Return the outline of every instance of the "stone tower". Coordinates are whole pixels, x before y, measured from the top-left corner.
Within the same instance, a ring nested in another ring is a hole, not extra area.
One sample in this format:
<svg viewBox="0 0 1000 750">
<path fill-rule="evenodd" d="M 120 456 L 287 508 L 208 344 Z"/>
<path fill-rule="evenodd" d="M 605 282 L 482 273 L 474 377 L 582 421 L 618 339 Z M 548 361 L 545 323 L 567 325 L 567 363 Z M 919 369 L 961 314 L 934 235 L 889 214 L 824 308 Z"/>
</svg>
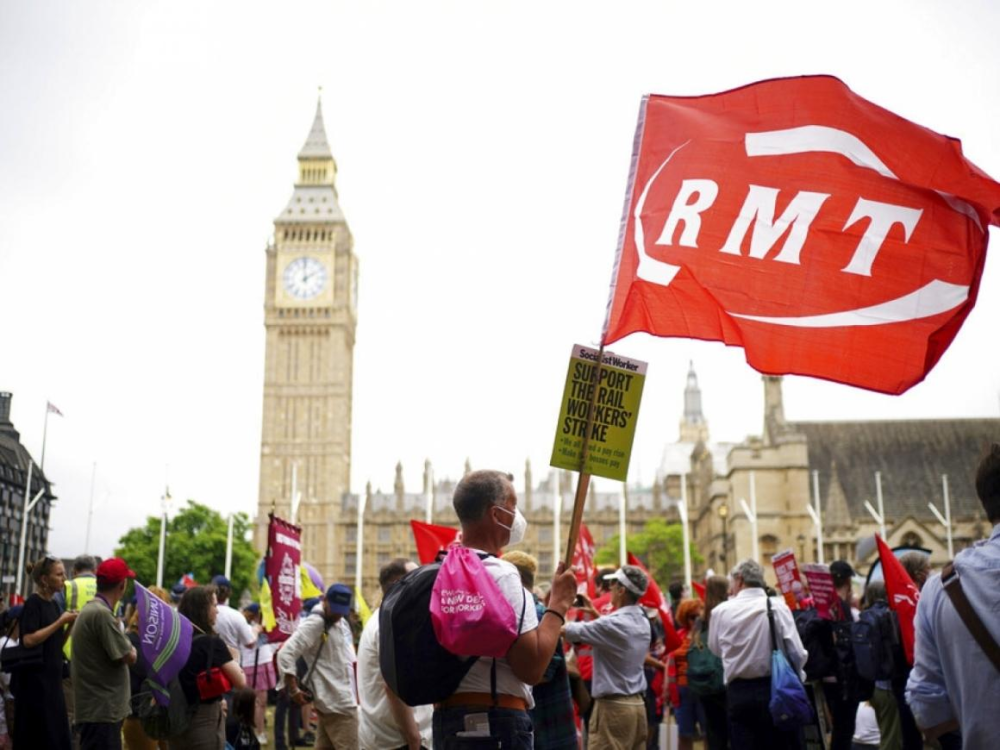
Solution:
<svg viewBox="0 0 1000 750">
<path fill-rule="evenodd" d="M 298 156 L 298 176 L 289 202 L 274 221 L 274 236 L 266 251 L 265 321 L 266 347 L 259 493 L 256 544 L 260 551 L 266 546 L 267 515 L 272 511 L 289 520 L 293 482 L 300 499 L 295 522 L 302 526 L 302 555 L 329 580 L 334 574 L 334 523 L 350 481 L 353 351 L 355 341 L 358 267 L 352 237 L 339 203 L 335 182 L 338 168 L 328 144 L 320 101 L 310 132 Z"/>
<path fill-rule="evenodd" d="M 701 392 L 698 385 L 697 376 L 693 366 L 693 362 L 689 362 L 689 370 L 687 374 L 684 396 L 684 414 L 680 424 L 680 441 L 694 443 L 707 442 L 709 437 L 708 425 L 702 412 L 701 397 Z"/>
</svg>

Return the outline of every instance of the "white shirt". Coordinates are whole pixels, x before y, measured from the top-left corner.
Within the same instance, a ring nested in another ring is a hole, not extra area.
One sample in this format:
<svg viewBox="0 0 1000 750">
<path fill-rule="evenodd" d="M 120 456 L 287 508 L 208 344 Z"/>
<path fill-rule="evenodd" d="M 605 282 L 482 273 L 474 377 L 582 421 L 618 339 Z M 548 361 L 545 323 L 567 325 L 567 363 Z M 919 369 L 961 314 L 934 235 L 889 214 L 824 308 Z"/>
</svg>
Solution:
<svg viewBox="0 0 1000 750">
<path fill-rule="evenodd" d="M 217 615 L 215 625 L 216 634 L 220 636 L 227 645 L 234 649 L 256 643 L 256 638 L 244 615 L 225 604 L 218 604 L 217 609 Z"/>
<path fill-rule="evenodd" d="M 772 645 L 766 607 L 767 597 L 762 588 L 744 588 L 733 598 L 716 606 L 711 612 L 709 630 L 709 649 L 722 659 L 726 685 L 735 679 L 750 679 L 770 676 Z M 805 680 L 803 668 L 808 655 L 802 644 L 791 613 L 782 597 L 772 597 L 771 601 L 778 643 L 792 667 L 799 673 L 800 679 Z"/>
<path fill-rule="evenodd" d="M 302 620 L 294 633 L 284 644 L 278 652 L 278 667 L 282 676 L 296 673 L 296 658 L 303 656 L 310 671 L 306 685 L 313 693 L 317 710 L 323 713 L 349 714 L 357 708 L 357 689 L 355 671 L 356 661 L 351 630 L 346 618 L 342 618 L 327 631 L 326 622 L 322 614 L 322 603 L 314 608 L 309 616 Z"/>
<path fill-rule="evenodd" d="M 881 741 L 881 737 L 874 708 L 867 702 L 861 702 L 858 707 L 856 715 L 855 731 L 853 737 L 853 742 L 868 745 L 873 745 L 878 746 Z"/>
<path fill-rule="evenodd" d="M 257 636 L 255 639 L 255 645 L 249 647 L 241 645 L 239 649 L 241 666 L 245 669 L 258 668 L 262 668 L 273 660 L 275 649 L 275 645 L 267 641 L 265 637 Z"/>
<path fill-rule="evenodd" d="M 482 561 L 485 568 L 495 580 L 501 592 L 510 604 L 515 614 L 515 622 L 521 623 L 522 610 L 524 614 L 519 634 L 529 632 L 538 627 L 538 620 L 532 596 L 524 589 L 520 576 L 515 566 L 496 557 L 488 557 Z M 534 705 L 531 687 L 516 677 L 506 658 L 497 658 L 496 663 L 496 681 L 498 694 L 515 696 L 524 699 L 529 709 Z M 491 693 L 491 675 L 492 658 L 480 657 L 473 665 L 460 684 L 456 692 Z"/>
<path fill-rule="evenodd" d="M 379 610 L 375 609 L 363 630 L 358 649 L 358 679 L 360 695 L 359 740 L 361 750 L 378 750 L 404 746 L 406 742 L 393 717 L 385 691 L 386 687 L 380 671 L 379 656 Z M 427 705 L 412 708 L 423 746 L 428 748 L 432 747 L 432 724 L 433 706 Z"/>
</svg>

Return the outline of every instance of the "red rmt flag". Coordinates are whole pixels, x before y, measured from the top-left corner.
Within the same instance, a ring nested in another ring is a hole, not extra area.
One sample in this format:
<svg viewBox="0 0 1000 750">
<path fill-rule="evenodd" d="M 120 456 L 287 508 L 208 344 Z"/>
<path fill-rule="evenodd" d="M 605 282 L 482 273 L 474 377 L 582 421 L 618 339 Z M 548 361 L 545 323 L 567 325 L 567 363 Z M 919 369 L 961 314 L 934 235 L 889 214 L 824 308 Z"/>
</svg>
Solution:
<svg viewBox="0 0 1000 750">
<path fill-rule="evenodd" d="M 646 574 L 649 582 L 646 593 L 639 599 L 639 604 L 643 606 L 658 609 L 664 629 L 664 643 L 668 653 L 674 651 L 682 645 L 682 639 L 676 632 L 669 603 L 659 587 L 642 562 L 632 553 L 628 551 L 627 556 L 628 564 L 638 567 Z"/>
<path fill-rule="evenodd" d="M 647 96 L 642 99 L 603 342 L 607 345 L 633 332 L 719 341 L 744 348 L 748 363 L 762 373 L 808 375 L 886 393 L 900 394 L 922 380 L 943 354 L 974 305 L 985 258 L 989 224 L 1000 225 L 1000 185 L 963 157 L 960 142 L 921 127 L 861 98 L 835 77 L 814 76 L 765 81 L 720 94 L 694 97 Z"/>
<path fill-rule="evenodd" d="M 434 562 L 439 552 L 446 549 L 457 538 L 458 529 L 411 520 L 411 527 L 414 537 L 419 561 L 421 565 L 428 564 Z"/>
<path fill-rule="evenodd" d="M 895 555 L 877 533 L 876 538 L 889 606 L 896 612 L 900 630 L 901 640 L 908 664 L 913 665 L 915 635 L 914 620 L 920 596 L 919 590 Z"/>
</svg>

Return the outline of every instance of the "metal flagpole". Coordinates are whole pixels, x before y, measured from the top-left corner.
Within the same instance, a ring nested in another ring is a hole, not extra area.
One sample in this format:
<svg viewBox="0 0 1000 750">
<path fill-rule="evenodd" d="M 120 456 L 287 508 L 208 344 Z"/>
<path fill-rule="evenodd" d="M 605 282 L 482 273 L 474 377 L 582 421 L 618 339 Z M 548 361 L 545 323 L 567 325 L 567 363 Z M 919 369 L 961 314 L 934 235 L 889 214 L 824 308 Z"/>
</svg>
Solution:
<svg viewBox="0 0 1000 750">
<path fill-rule="evenodd" d="M 44 467 L 46 450 L 47 434 L 47 426 L 50 410 L 48 401 L 47 402 L 43 426 L 43 439 L 40 460 L 40 469 L 43 473 Z"/>
<path fill-rule="evenodd" d="M 297 463 L 293 463 L 292 468 L 291 488 L 290 507 L 290 521 L 294 526 L 297 522 L 297 514 L 299 502 L 299 493 L 297 487 Z"/>
<path fill-rule="evenodd" d="M 94 462 L 92 466 L 92 476 L 90 490 L 89 506 L 85 540 L 84 552 L 89 554 L 90 548 L 91 531 L 92 523 L 94 497 L 94 493 L 96 473 L 96 462 Z"/>
<path fill-rule="evenodd" d="M 812 471 L 814 501 L 815 507 L 807 504 L 806 508 L 814 523 L 816 531 L 817 549 L 817 561 L 821 564 L 825 564 L 825 555 L 823 545 L 822 512 L 820 500 L 818 471 Z"/>
<path fill-rule="evenodd" d="M 877 499 L 877 505 L 880 521 L 881 534 L 884 541 L 888 541 L 887 536 L 885 522 L 885 516 L 883 500 L 881 477 L 881 471 L 875 471 Z"/>
<path fill-rule="evenodd" d="M 357 525 L 357 555 L 355 575 L 355 590 L 361 592 L 364 543 L 364 514 L 367 498 L 367 493 L 362 493 L 359 498 Z"/>
<path fill-rule="evenodd" d="M 626 526 L 627 484 L 623 482 L 621 492 L 619 504 L 619 530 L 620 566 L 627 565 L 627 549 Z"/>
<path fill-rule="evenodd" d="M 929 508 L 946 530 L 949 559 L 953 559 L 954 555 L 949 492 L 947 475 L 942 474 L 942 479 L 943 501 L 944 502 L 945 512 L 943 516 L 937 508 L 932 502 L 927 503 Z"/>
<path fill-rule="evenodd" d="M 233 546 L 234 518 L 234 514 L 230 513 L 228 521 L 227 542 L 225 565 L 225 570 L 224 574 L 227 579 L 229 579 L 231 575 L 231 569 Z"/>
<path fill-rule="evenodd" d="M 752 555 L 754 560 L 759 562 L 759 541 L 756 506 L 755 479 L 755 475 L 753 471 L 750 472 L 750 490 L 751 502 L 749 506 L 744 498 L 739 499 L 740 505 L 751 525 L 752 543 Z"/>
<path fill-rule="evenodd" d="M 27 530 L 30 513 L 41 498 L 45 490 L 43 480 L 42 487 L 30 502 L 28 500 L 30 490 L 33 467 L 33 461 L 29 460 L 29 468 L 24 496 L 19 553 L 19 561 L 17 574 L 16 591 L 21 594 L 21 588 L 23 581 L 23 576 L 25 565 L 27 534 Z"/>
<path fill-rule="evenodd" d="M 159 545 L 157 569 L 157 586 L 163 588 L 165 545 L 167 514 L 170 499 L 171 499 L 168 485 L 165 489 L 165 493 L 161 498 L 161 524 Z"/>
<path fill-rule="evenodd" d="M 558 477 L 558 471 L 553 468 L 550 481 L 552 486 L 553 504 L 553 560 L 555 564 L 560 546 L 561 516 L 561 506 L 562 502 Z"/>
<path fill-rule="evenodd" d="M 689 596 L 693 594 L 692 583 L 692 564 L 690 550 L 690 534 L 687 501 L 686 478 L 686 473 L 682 473 L 681 478 L 681 501 L 678 507 L 679 514 L 681 518 L 682 528 L 682 538 L 684 558 L 685 582 Z"/>
</svg>

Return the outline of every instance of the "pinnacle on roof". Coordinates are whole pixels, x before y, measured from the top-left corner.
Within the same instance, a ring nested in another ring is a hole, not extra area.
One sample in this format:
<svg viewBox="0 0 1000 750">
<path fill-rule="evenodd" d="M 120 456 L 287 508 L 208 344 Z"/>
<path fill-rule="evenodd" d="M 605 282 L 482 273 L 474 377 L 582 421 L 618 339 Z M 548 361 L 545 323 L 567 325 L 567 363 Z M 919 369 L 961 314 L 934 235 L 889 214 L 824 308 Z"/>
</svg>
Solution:
<svg viewBox="0 0 1000 750">
<path fill-rule="evenodd" d="M 317 102 L 316 114 L 310 131 L 304 144 L 298 155 L 298 159 L 329 159 L 333 158 L 326 134 L 322 111 L 322 102 L 320 97 Z"/>
</svg>

